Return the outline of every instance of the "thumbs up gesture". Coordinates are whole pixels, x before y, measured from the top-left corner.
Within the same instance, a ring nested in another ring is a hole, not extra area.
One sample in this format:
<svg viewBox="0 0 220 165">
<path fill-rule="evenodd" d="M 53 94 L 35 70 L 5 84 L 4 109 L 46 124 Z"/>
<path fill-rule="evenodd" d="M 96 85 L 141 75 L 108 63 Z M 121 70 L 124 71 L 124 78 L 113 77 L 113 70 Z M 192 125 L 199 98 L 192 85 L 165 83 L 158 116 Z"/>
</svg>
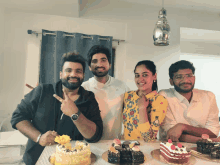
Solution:
<svg viewBox="0 0 220 165">
<path fill-rule="evenodd" d="M 78 112 L 78 109 L 74 102 L 70 99 L 65 90 L 63 88 L 64 98 L 65 99 L 63 99 L 55 94 L 53 96 L 62 103 L 61 106 L 61 110 L 65 115 L 70 117 L 74 114 Z"/>
</svg>

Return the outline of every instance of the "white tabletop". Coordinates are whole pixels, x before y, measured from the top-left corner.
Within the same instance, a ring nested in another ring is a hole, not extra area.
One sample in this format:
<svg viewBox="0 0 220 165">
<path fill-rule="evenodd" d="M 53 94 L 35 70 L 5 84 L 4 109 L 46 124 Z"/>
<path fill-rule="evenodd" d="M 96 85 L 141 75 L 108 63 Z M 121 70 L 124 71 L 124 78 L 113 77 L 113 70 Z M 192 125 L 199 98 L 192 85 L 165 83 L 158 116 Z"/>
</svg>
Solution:
<svg viewBox="0 0 220 165">
<path fill-rule="evenodd" d="M 96 161 L 92 164 L 97 165 L 113 165 L 109 163 L 102 159 L 102 154 L 106 151 L 107 151 L 110 145 L 112 144 L 113 140 L 102 140 L 96 143 L 90 143 L 90 146 L 91 152 L 95 154 L 96 156 Z M 143 164 L 156 165 L 166 164 L 152 158 L 151 153 L 151 151 L 155 150 L 160 148 L 160 141 L 153 142 L 147 143 L 143 141 L 140 141 L 140 150 L 145 154 L 147 159 L 145 163 Z M 47 146 L 43 151 L 36 164 L 37 165 L 50 165 L 49 160 L 48 160 L 50 155 L 52 155 L 55 151 L 56 145 L 52 145 L 54 146 Z M 198 158 L 195 157 L 196 161 L 196 165 L 208 164 L 209 165 L 215 165 L 219 164 L 219 163 L 208 161 Z M 180 143 L 183 145 L 187 147 L 188 148 L 196 147 L 196 144 L 188 143 Z M 75 141 L 71 141 L 71 144 L 74 145 L 75 143 Z"/>
</svg>

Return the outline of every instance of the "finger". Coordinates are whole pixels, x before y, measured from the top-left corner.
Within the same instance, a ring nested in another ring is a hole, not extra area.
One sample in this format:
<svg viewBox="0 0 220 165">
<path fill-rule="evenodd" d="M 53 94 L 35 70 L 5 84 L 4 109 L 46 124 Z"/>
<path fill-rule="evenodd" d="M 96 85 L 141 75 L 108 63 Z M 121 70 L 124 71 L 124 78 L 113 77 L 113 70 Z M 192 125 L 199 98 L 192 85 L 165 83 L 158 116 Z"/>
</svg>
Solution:
<svg viewBox="0 0 220 165">
<path fill-rule="evenodd" d="M 47 141 L 51 143 L 54 142 L 55 138 L 55 137 L 51 135 L 52 136 L 48 137 Z"/>
<path fill-rule="evenodd" d="M 37 82 L 36 85 L 37 86 L 40 84 Z"/>
<path fill-rule="evenodd" d="M 53 98 L 54 97 L 59 101 L 62 103 L 63 101 L 63 99 L 57 95 L 55 94 L 53 94 Z"/>
<path fill-rule="evenodd" d="M 29 88 L 29 89 L 33 89 L 35 88 L 30 85 L 26 83 L 25 86 Z"/>
<path fill-rule="evenodd" d="M 54 137 L 59 136 L 57 132 L 53 131 L 52 130 L 52 134 Z"/>
<path fill-rule="evenodd" d="M 171 138 L 170 133 L 168 130 L 166 138 L 167 140 Z"/>
<path fill-rule="evenodd" d="M 177 137 L 173 136 L 172 138 L 173 140 L 171 141 L 178 142 L 179 141 Z"/>
<path fill-rule="evenodd" d="M 69 99 L 69 98 L 66 91 L 63 89 L 65 88 L 62 89 L 64 94 L 65 99 Z"/>
<path fill-rule="evenodd" d="M 53 140 L 53 142 L 51 142 L 51 145 L 55 145 L 56 144 Z"/>
</svg>

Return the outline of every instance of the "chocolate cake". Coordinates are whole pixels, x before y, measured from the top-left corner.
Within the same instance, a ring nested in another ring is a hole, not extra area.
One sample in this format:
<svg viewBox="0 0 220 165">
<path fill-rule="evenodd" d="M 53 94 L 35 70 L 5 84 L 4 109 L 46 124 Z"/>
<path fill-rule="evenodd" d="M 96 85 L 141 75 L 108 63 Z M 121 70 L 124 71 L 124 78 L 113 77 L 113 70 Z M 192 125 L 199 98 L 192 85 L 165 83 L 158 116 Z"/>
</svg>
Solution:
<svg viewBox="0 0 220 165">
<path fill-rule="evenodd" d="M 113 142 L 113 143 L 108 151 L 108 162 L 111 163 L 123 163 L 127 164 L 134 163 L 144 163 L 144 156 L 143 152 L 141 152 L 139 148 L 135 143 L 130 143 L 129 141 L 125 141 L 122 145 L 119 139 L 115 139 Z"/>
<path fill-rule="evenodd" d="M 111 149 L 108 150 L 108 162 L 111 163 L 115 163 L 113 164 L 117 163 L 120 163 L 120 152 L 116 150 L 115 149 L 113 146 L 109 148 Z"/>
<path fill-rule="evenodd" d="M 218 159 L 220 159 L 220 143 L 216 142 L 212 142 L 212 141 L 213 140 L 209 139 L 209 135 L 205 134 L 202 134 L 202 138 L 196 142 L 197 146 L 197 151 L 203 154 L 209 154 L 211 158 Z"/>
<path fill-rule="evenodd" d="M 214 147 L 215 143 L 211 141 L 213 140 L 210 139 L 201 139 L 196 142 L 197 146 L 197 151 L 204 154 L 210 154 L 211 153 L 211 149 Z"/>
<path fill-rule="evenodd" d="M 131 150 L 132 159 L 132 163 L 144 163 L 144 156 L 142 152 L 141 151 L 137 151 L 139 150 L 139 146 L 136 151 L 136 147 L 133 147 L 132 152 Z"/>
<path fill-rule="evenodd" d="M 220 144 L 218 144 L 214 145 L 215 146 L 211 149 L 210 156 L 211 158 L 220 159 Z"/>
</svg>

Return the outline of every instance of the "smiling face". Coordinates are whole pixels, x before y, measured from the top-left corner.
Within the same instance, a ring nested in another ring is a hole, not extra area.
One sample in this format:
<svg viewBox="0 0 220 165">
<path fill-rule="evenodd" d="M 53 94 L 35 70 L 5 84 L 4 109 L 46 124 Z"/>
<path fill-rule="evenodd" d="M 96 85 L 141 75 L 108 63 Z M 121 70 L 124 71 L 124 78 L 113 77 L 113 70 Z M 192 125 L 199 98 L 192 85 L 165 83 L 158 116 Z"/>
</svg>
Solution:
<svg viewBox="0 0 220 165">
<path fill-rule="evenodd" d="M 93 74 L 98 77 L 103 77 L 107 75 L 109 70 L 111 67 L 105 54 L 101 53 L 96 53 L 98 54 L 94 54 L 92 57 L 91 63 L 89 67 L 90 71 L 92 71 Z"/>
<path fill-rule="evenodd" d="M 156 72 L 154 76 L 153 73 L 148 69 L 147 69 L 145 65 L 140 65 L 136 67 L 135 72 L 135 82 L 137 86 L 140 91 L 147 91 L 145 92 L 150 93 L 152 90 L 152 85 L 154 80 L 156 80 Z"/>
<path fill-rule="evenodd" d="M 174 86 L 175 90 L 180 93 L 188 93 L 192 91 L 194 87 L 195 81 L 195 77 L 191 69 L 180 69 L 175 73 L 174 74 L 173 79 L 170 79 L 170 84 Z"/>
<path fill-rule="evenodd" d="M 68 61 L 64 63 L 62 70 L 62 72 L 60 72 L 60 78 L 62 82 L 63 85 L 67 88 L 71 90 L 74 90 L 80 87 L 84 79 L 83 67 L 82 64 L 75 62 L 68 62 Z"/>
</svg>

